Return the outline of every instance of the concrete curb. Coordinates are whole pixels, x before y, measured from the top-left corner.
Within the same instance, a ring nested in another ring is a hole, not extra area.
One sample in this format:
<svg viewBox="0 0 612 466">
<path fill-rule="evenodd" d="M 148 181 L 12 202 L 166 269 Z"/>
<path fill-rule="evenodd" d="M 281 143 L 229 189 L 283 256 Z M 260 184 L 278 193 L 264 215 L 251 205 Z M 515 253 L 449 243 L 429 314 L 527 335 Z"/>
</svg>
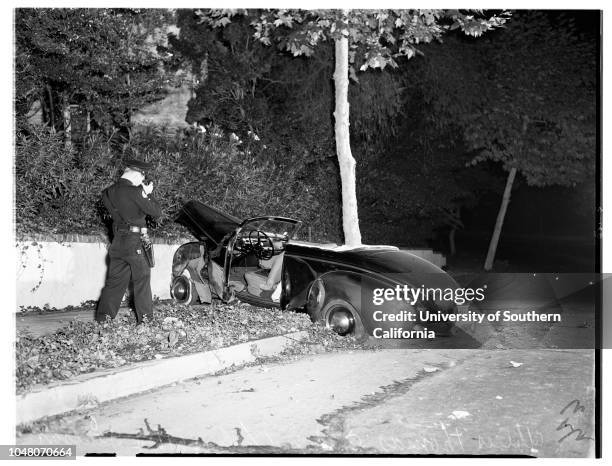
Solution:
<svg viewBox="0 0 612 466">
<path fill-rule="evenodd" d="M 137 363 L 129 367 L 106 370 L 77 377 L 69 381 L 50 386 L 37 386 L 34 391 L 16 396 L 16 424 L 30 422 L 40 418 L 59 414 L 77 409 L 92 402 L 103 402 L 153 389 L 179 381 L 217 372 L 231 366 L 252 362 L 258 357 L 277 355 L 296 340 L 303 339 L 307 334 L 306 330 L 284 335 L 257 340 L 219 349 L 165 359 L 153 360 Z"/>
</svg>

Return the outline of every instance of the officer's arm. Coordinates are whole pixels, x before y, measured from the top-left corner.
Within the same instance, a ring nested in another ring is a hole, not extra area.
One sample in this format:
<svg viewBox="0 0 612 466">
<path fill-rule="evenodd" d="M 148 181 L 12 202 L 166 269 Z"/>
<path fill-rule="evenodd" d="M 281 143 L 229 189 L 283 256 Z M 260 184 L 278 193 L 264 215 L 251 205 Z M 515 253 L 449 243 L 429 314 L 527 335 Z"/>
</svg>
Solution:
<svg viewBox="0 0 612 466">
<path fill-rule="evenodd" d="M 112 206 L 108 203 L 110 202 L 108 194 L 108 188 L 104 190 L 102 194 L 102 199 L 105 206 L 108 212 L 110 213 L 113 211 Z"/>
<path fill-rule="evenodd" d="M 159 217 L 162 213 L 161 208 L 158 202 L 150 195 L 143 197 L 139 189 L 137 195 L 133 197 L 136 203 L 144 213 L 153 217 Z"/>
</svg>

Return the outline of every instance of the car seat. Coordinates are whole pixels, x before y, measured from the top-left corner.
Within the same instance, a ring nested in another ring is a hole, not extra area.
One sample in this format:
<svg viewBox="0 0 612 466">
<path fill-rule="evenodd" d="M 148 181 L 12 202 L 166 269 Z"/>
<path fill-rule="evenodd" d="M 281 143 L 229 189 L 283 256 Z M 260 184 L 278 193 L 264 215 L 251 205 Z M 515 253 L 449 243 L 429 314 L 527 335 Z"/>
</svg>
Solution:
<svg viewBox="0 0 612 466">
<path fill-rule="evenodd" d="M 268 277 L 269 271 L 268 269 L 259 269 L 255 271 L 249 271 L 245 273 L 244 277 L 247 283 L 247 291 L 251 294 L 256 296 L 260 296 L 262 291 L 260 286 L 266 283 Z"/>
</svg>

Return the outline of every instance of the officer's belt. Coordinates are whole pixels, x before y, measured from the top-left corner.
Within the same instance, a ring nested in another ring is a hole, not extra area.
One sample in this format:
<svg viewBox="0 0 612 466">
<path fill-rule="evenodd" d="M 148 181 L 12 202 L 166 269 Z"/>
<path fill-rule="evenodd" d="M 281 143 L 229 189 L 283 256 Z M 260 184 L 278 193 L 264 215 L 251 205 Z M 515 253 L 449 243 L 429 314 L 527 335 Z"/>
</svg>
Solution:
<svg viewBox="0 0 612 466">
<path fill-rule="evenodd" d="M 122 221 L 122 226 L 117 225 L 114 220 L 113 224 L 114 231 L 119 232 L 129 232 L 146 234 L 148 231 L 146 227 L 140 227 L 129 224 L 123 217 L 110 198 L 109 192 L 108 188 L 103 191 L 103 197 L 105 197 L 109 205 L 115 213 L 118 218 Z"/>
<path fill-rule="evenodd" d="M 127 227 L 118 227 L 115 229 L 119 232 L 128 232 L 146 234 L 149 230 L 145 227 L 131 226 Z"/>
</svg>

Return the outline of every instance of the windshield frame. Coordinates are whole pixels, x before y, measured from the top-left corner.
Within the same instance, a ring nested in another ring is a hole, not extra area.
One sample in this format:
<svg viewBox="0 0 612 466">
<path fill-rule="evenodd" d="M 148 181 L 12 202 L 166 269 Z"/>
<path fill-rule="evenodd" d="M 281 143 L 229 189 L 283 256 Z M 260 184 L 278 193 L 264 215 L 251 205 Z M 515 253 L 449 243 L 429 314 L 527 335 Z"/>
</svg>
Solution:
<svg viewBox="0 0 612 466">
<path fill-rule="evenodd" d="M 267 222 L 276 222 L 279 224 L 287 224 L 289 228 L 286 231 L 286 238 L 282 239 L 286 243 L 294 239 L 302 224 L 301 221 L 285 217 L 275 216 L 260 216 L 250 218 L 242 222 L 235 230 L 232 235 L 228 237 L 226 241 L 224 266 L 223 285 L 224 294 L 229 294 L 229 277 L 231 268 L 231 264 L 234 257 L 234 247 L 237 239 L 243 230 L 260 230 L 269 233 L 260 227 L 265 227 Z M 269 235 L 270 240 L 281 239 L 277 233 Z"/>
</svg>

